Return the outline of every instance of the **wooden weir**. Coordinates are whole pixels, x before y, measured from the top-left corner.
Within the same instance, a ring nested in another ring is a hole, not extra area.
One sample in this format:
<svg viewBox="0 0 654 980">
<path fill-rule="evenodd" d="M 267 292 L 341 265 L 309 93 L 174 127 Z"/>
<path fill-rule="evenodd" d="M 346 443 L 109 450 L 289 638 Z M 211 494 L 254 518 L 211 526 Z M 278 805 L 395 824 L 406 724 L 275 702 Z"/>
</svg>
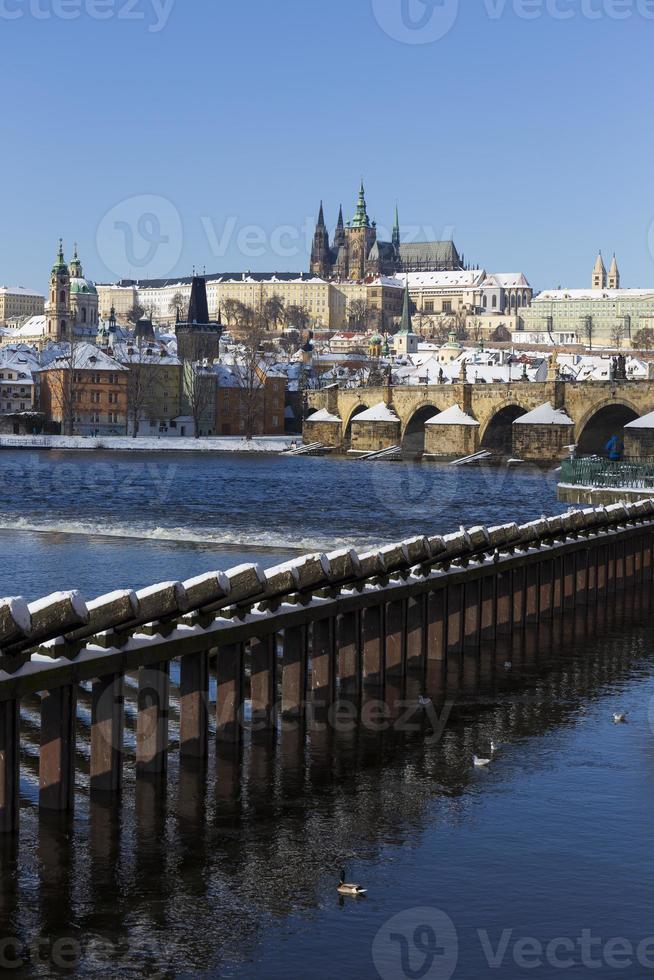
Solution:
<svg viewBox="0 0 654 980">
<path fill-rule="evenodd" d="M 124 590 L 87 602 L 77 593 L 57 593 L 31 604 L 19 598 L 0 599 L 0 832 L 16 833 L 19 825 L 20 700 L 40 692 L 39 805 L 44 810 L 67 811 L 74 807 L 77 686 L 91 682 L 90 792 L 112 798 L 121 793 L 124 756 L 124 674 L 138 674 L 136 750 L 137 778 L 165 776 L 169 750 L 168 714 L 171 660 L 180 661 L 180 756 L 200 760 L 209 754 L 209 710 L 214 710 L 218 743 L 237 743 L 243 734 L 246 681 L 249 677 L 250 720 L 263 730 L 275 730 L 279 716 L 301 722 L 308 703 L 327 705 L 346 695 L 361 706 L 363 694 L 417 671 L 429 692 L 429 675 L 444 671 L 464 652 L 487 650 L 487 643 L 561 616 L 565 610 L 598 602 L 653 579 L 654 500 L 570 512 L 519 526 L 477 527 L 444 536 L 422 536 L 363 554 L 350 551 L 309 555 L 265 571 L 253 564 L 180 582 L 163 583 L 138 592 Z M 215 705 L 209 705 L 209 660 L 215 661 L 217 683 Z"/>
</svg>

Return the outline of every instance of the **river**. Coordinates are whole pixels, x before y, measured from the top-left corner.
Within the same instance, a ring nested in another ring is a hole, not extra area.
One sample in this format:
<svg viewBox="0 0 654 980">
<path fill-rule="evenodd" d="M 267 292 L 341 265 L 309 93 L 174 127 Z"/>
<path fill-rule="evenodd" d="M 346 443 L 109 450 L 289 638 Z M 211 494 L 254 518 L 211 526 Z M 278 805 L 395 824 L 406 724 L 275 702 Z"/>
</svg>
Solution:
<svg viewBox="0 0 654 980">
<path fill-rule="evenodd" d="M 654 972 L 651 819 L 654 773 L 651 597 L 638 595 L 612 609 L 597 609 L 598 623 L 570 620 L 538 647 L 532 638 L 511 652 L 515 670 L 465 675 L 452 691 L 447 723 L 440 740 L 409 734 L 288 729 L 273 742 L 253 740 L 236 759 L 212 748 L 207 770 L 181 769 L 173 749 L 166 793 L 159 798 L 148 784 L 137 786 L 129 759 L 123 803 L 114 811 L 88 801 L 88 692 L 80 690 L 77 795 L 74 819 L 37 820 L 38 697 L 22 706 L 21 840 L 2 842 L 2 955 L 25 961 L 15 976 L 59 976 L 55 963 L 74 963 L 74 976 L 286 978 L 460 978 L 581 977 L 592 973 L 639 978 Z M 269 565 L 304 550 L 370 546 L 422 532 L 439 533 L 467 524 L 529 519 L 557 511 L 554 476 L 527 469 L 474 469 L 323 459 L 28 453 L 6 451 L 0 458 L 0 537 L 5 555 L 2 592 L 34 598 L 56 589 L 78 587 L 89 598 L 120 586 L 135 587 L 253 560 Z M 338 899 L 335 888 L 341 866 L 369 889 L 364 900 Z M 501 744 L 491 767 L 475 771 L 471 755 L 487 753 L 490 738 Z M 171 738 L 177 737 L 178 700 L 173 671 Z M 133 682 L 128 703 L 127 748 L 133 747 Z M 616 709 L 629 711 L 628 724 L 615 726 L 610 718 Z"/>
</svg>

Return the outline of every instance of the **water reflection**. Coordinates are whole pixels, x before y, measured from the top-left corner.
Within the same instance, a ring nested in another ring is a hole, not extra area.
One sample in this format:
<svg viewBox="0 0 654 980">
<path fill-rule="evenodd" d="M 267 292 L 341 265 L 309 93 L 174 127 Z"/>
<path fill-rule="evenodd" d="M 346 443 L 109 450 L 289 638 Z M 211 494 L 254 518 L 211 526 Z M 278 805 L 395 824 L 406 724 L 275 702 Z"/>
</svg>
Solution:
<svg viewBox="0 0 654 980">
<path fill-rule="evenodd" d="M 77 976 L 97 973 L 97 949 L 83 947 L 90 937 L 113 945 L 111 975 L 122 976 L 129 960 L 136 975 L 184 976 L 184 970 L 217 977 L 227 967 L 236 970 L 279 918 L 321 908 L 341 865 L 378 861 L 388 848 L 418 839 L 429 828 L 456 824 L 467 796 L 486 792 L 484 778 L 471 768 L 472 754 L 486 752 L 491 738 L 506 746 L 577 722 L 588 704 L 641 671 L 653 600 L 647 591 L 618 598 L 614 605 L 588 606 L 567 617 L 528 628 L 522 635 L 484 644 L 480 653 L 467 649 L 445 662 L 428 662 L 426 677 L 410 671 L 405 678 L 391 677 L 382 691 L 363 689 L 359 709 L 364 713 L 383 699 L 385 717 L 397 720 L 426 688 L 438 716 L 446 709 L 447 724 L 442 739 L 432 740 L 433 726 L 426 712 L 417 712 L 414 732 L 399 732 L 388 726 L 332 725 L 326 708 L 308 712 L 306 724 L 285 721 L 278 731 L 257 732 L 238 744 L 214 743 L 208 764 L 182 761 L 173 752 L 167 780 L 127 776 L 121 805 L 94 799 L 78 810 L 75 821 L 51 816 L 24 825 L 19 863 L 16 841 L 2 841 L 1 920 L 19 936 L 76 937 L 83 946 Z M 23 737 L 35 737 L 27 725 Z M 34 965 L 24 975 L 38 975 Z M 80 743 L 88 736 L 81 725 Z"/>
</svg>

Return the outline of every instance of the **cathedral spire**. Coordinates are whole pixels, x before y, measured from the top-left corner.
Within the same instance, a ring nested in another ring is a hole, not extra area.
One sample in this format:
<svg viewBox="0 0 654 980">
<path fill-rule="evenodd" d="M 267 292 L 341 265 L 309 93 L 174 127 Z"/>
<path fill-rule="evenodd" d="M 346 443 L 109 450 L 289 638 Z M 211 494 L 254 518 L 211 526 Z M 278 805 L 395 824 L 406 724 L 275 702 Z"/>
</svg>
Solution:
<svg viewBox="0 0 654 980">
<path fill-rule="evenodd" d="M 345 243 L 345 233 L 342 204 L 340 205 L 338 219 L 334 239 L 334 248 L 341 248 Z"/>
<path fill-rule="evenodd" d="M 323 203 L 321 199 L 318 218 L 317 227 L 320 228 L 325 228 L 324 212 L 323 207 Z"/>
<path fill-rule="evenodd" d="M 72 278 L 82 278 L 83 274 L 81 263 L 79 259 L 78 252 L 77 243 L 74 243 L 74 248 L 73 257 L 70 264 L 70 273 Z"/>
<path fill-rule="evenodd" d="M 57 257 L 53 268 L 53 272 L 63 271 L 67 273 L 68 269 L 64 258 L 63 245 L 63 241 L 60 237 L 59 242 Z"/>
<path fill-rule="evenodd" d="M 362 178 L 359 193 L 357 206 L 354 218 L 352 224 L 356 228 L 370 227 L 370 222 L 366 205 L 364 184 Z"/>
<path fill-rule="evenodd" d="M 330 274 L 330 265 L 331 259 L 330 255 L 329 236 L 325 222 L 323 204 L 321 200 L 319 214 L 312 245 L 311 255 L 310 270 L 312 274 L 322 277 L 326 276 Z"/>
<path fill-rule="evenodd" d="M 398 206 L 396 202 L 395 211 L 395 217 L 393 230 L 392 237 L 392 244 L 396 251 L 399 251 L 400 241 L 400 234 L 399 217 Z"/>
</svg>

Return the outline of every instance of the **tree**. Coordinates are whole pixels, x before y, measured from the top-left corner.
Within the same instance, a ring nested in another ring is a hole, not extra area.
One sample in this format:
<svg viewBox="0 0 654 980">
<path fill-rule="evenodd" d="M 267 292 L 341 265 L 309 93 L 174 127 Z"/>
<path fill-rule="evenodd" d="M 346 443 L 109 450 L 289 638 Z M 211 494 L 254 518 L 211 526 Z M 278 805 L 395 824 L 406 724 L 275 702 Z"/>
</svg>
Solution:
<svg viewBox="0 0 654 980">
<path fill-rule="evenodd" d="M 116 352 L 117 359 L 128 368 L 129 372 L 127 382 L 127 414 L 128 428 L 131 425 L 133 439 L 138 436 L 139 426 L 151 397 L 157 381 L 156 365 L 160 363 L 160 355 L 157 349 L 151 343 L 139 336 L 132 342 L 128 342 L 126 346 Z"/>
<path fill-rule="evenodd" d="M 169 305 L 169 311 L 175 315 L 178 319 L 182 320 L 184 316 L 184 312 L 188 305 L 188 304 L 181 292 L 177 291 L 173 296 Z"/>
<path fill-rule="evenodd" d="M 650 327 L 645 327 L 637 331 L 633 338 L 633 348 L 641 350 L 649 350 L 654 349 L 654 329 Z"/>
<path fill-rule="evenodd" d="M 234 376 L 239 389 L 239 397 L 241 416 L 244 423 L 244 432 L 247 439 L 251 441 L 256 431 L 258 418 L 263 414 L 263 397 L 268 371 L 262 352 L 262 346 L 266 333 L 266 326 L 262 315 L 249 320 L 242 333 L 240 342 L 234 356 Z"/>
<path fill-rule="evenodd" d="M 623 325 L 619 324 L 614 326 L 611 332 L 611 341 L 614 346 L 619 349 L 621 348 L 624 340 L 625 332 Z"/>
<path fill-rule="evenodd" d="M 199 438 L 208 416 L 211 420 L 211 428 L 215 417 L 216 388 L 217 378 L 211 367 L 210 360 L 213 356 L 214 350 L 213 338 L 199 334 L 194 338 L 192 359 L 183 360 L 182 372 L 184 409 L 186 413 L 192 417 L 194 423 L 195 437 Z"/>
<path fill-rule="evenodd" d="M 494 342 L 510 342 L 511 336 L 510 332 L 504 324 L 499 324 L 492 333 L 490 339 Z"/>
<path fill-rule="evenodd" d="M 278 325 L 284 321 L 285 306 L 283 298 L 274 293 L 263 305 L 262 316 L 269 332 L 278 330 Z"/>
<path fill-rule="evenodd" d="M 348 317 L 351 328 L 356 332 L 365 332 L 368 326 L 370 315 L 370 311 L 366 299 L 354 299 L 350 301 L 348 308 Z"/>
<path fill-rule="evenodd" d="M 583 334 L 588 343 L 589 350 L 592 350 L 594 333 L 595 333 L 593 320 L 590 316 L 585 318 L 583 329 Z"/>
<path fill-rule="evenodd" d="M 286 327 L 291 327 L 295 328 L 301 333 L 308 331 L 311 324 L 311 317 L 307 308 L 303 306 L 291 304 L 286 307 L 284 313 L 284 322 Z"/>
<path fill-rule="evenodd" d="M 84 344 L 73 338 L 70 343 L 63 344 L 57 355 L 47 368 L 48 376 L 48 383 L 52 403 L 61 419 L 63 434 L 70 436 L 74 435 L 75 425 L 79 417 L 79 413 L 85 387 L 84 376 L 82 372 Z"/>
<path fill-rule="evenodd" d="M 234 325 L 239 321 L 241 312 L 244 306 L 244 305 L 239 299 L 229 298 L 222 303 L 222 312 L 226 320 L 228 325 Z"/>
<path fill-rule="evenodd" d="M 127 313 L 126 316 L 128 322 L 134 325 L 141 319 L 145 316 L 145 310 L 143 306 L 139 303 L 135 303 Z"/>
</svg>

